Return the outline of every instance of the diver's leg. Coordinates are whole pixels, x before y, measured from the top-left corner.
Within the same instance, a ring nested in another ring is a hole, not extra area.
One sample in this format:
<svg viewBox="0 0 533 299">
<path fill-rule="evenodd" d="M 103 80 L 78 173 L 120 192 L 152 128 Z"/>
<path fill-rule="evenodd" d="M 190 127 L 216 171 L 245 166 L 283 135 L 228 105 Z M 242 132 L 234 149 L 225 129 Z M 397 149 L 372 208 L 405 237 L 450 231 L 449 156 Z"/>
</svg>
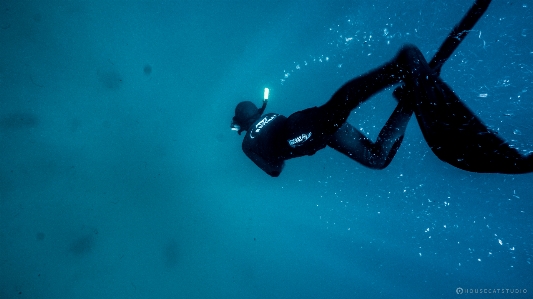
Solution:
<svg viewBox="0 0 533 299">
<path fill-rule="evenodd" d="M 330 138 L 328 145 L 338 151 L 350 158 L 368 167 L 375 169 L 382 169 L 388 166 L 394 157 L 402 142 L 405 130 L 413 112 L 412 108 L 407 101 L 401 101 L 398 105 L 380 132 L 375 143 L 371 141 L 364 135 L 350 124 L 346 123 Z"/>
<path fill-rule="evenodd" d="M 467 35 L 473 28 L 477 22 L 482 16 L 487 9 L 491 2 L 491 0 L 476 0 L 472 7 L 467 12 L 459 23 L 454 27 L 429 63 L 429 66 L 439 76 L 442 65 L 448 60 L 459 45 L 466 37 Z"/>
<path fill-rule="evenodd" d="M 379 68 L 373 70 L 366 74 L 349 81 L 336 91 L 330 100 L 326 103 L 318 108 L 324 117 L 319 120 L 322 124 L 326 133 L 332 134 L 345 123 L 351 111 L 359 105 L 381 90 L 392 85 L 400 82 L 404 82 L 409 86 L 418 86 L 423 84 L 422 80 L 426 80 L 428 69 L 427 64 L 421 52 L 414 46 L 407 45 L 402 48 L 394 59 L 390 62 Z"/>
<path fill-rule="evenodd" d="M 287 118 L 286 125 L 288 129 L 286 138 L 292 148 L 291 157 L 313 154 L 320 149 L 324 148 L 331 138 L 343 125 L 348 117 L 351 110 L 380 90 L 398 82 L 404 81 L 408 87 L 411 84 L 418 85 L 419 78 L 426 78 L 425 74 L 421 74 L 418 70 L 420 65 L 428 66 L 423 56 L 416 47 L 407 45 L 403 47 L 392 61 L 379 68 L 352 80 L 341 87 L 325 105 L 318 107 L 314 107 L 294 113 Z M 394 128 L 402 122 L 388 122 L 388 127 L 383 132 L 376 148 L 383 152 L 389 153 L 395 140 L 385 141 L 385 133 L 397 130 L 403 133 L 406 127 Z M 409 121 L 407 117 L 405 124 Z"/>
<path fill-rule="evenodd" d="M 495 133 L 487 128 L 485 124 L 467 107 L 463 104 L 454 92 L 440 78 L 436 78 L 434 85 L 427 87 L 432 89 L 425 94 L 431 95 L 426 98 L 419 98 L 414 108 L 415 114 L 427 143 L 438 158 L 454 166 L 464 170 L 476 172 L 505 173 L 524 173 L 533 171 L 533 155 L 523 156 Z"/>
</svg>

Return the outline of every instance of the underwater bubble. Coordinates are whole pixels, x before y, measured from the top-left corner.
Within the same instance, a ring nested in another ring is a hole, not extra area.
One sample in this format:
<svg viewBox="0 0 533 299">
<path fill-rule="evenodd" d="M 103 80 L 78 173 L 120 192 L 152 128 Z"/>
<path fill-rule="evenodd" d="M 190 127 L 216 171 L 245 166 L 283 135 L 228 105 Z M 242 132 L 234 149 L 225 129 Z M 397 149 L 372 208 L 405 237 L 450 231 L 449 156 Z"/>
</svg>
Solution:
<svg viewBox="0 0 533 299">
<path fill-rule="evenodd" d="M 105 87 L 109 89 L 118 89 L 122 84 L 122 77 L 119 72 L 115 69 L 111 68 L 105 68 L 97 70 L 97 75 L 99 80 L 103 85 Z"/>
<path fill-rule="evenodd" d="M 13 113 L 9 113 L 5 115 L 0 115 L 0 128 L 4 129 L 13 130 L 18 129 L 31 128 L 35 127 L 39 124 L 39 120 L 36 114 L 28 112 L 17 112 Z"/>
<path fill-rule="evenodd" d="M 151 74 L 152 70 L 152 67 L 151 66 L 147 64 L 148 65 L 145 65 L 143 70 L 145 75 L 147 75 L 147 76 Z"/>
<path fill-rule="evenodd" d="M 45 236 L 46 235 L 42 232 L 38 232 L 36 235 L 36 239 L 42 241 L 40 240 L 44 240 Z"/>
</svg>

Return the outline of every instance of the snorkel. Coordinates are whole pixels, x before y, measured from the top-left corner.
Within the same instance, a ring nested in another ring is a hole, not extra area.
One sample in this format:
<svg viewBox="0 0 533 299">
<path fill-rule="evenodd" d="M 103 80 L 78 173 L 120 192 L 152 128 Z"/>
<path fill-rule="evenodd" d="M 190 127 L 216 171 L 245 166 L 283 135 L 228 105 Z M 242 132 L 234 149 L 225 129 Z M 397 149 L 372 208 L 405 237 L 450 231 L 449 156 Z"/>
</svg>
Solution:
<svg viewBox="0 0 533 299">
<path fill-rule="evenodd" d="M 264 101 L 268 101 L 269 93 L 269 88 L 265 88 L 264 91 Z"/>
</svg>

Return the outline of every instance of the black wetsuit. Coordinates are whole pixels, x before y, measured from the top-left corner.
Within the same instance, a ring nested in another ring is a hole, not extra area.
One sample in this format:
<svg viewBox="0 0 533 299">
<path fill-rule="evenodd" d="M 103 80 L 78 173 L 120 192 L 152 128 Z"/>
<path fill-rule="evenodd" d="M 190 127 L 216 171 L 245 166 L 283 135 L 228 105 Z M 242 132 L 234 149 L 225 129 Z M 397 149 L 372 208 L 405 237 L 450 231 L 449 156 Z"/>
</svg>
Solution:
<svg viewBox="0 0 533 299">
<path fill-rule="evenodd" d="M 351 130 L 344 127 L 350 111 L 379 91 L 401 81 L 405 86 L 394 94 L 402 99 L 399 105 L 407 101 L 412 103 L 410 113 L 414 111 L 425 138 L 433 152 L 442 160 L 456 167 L 473 172 L 524 173 L 533 171 L 533 155 L 523 156 L 497 135 L 489 130 L 457 97 L 454 93 L 429 66 L 418 49 L 413 46 L 405 46 L 391 62 L 364 75 L 351 80 L 340 88 L 327 103 L 319 107 L 315 107 L 296 112 L 288 117 L 273 113 L 262 116 L 250 127 L 243 141 L 243 151 L 253 162 L 271 176 L 278 176 L 283 168 L 285 160 L 306 155 L 312 155 L 327 145 L 361 163 L 351 154 L 362 146 L 354 140 L 360 135 L 351 135 Z M 385 160 L 383 167 L 390 163 L 403 138 L 403 134 L 393 140 L 394 144 Z"/>
<path fill-rule="evenodd" d="M 351 111 L 374 94 L 383 89 L 396 83 L 403 82 L 413 90 L 417 92 L 429 77 L 430 71 L 423 56 L 415 46 L 408 46 L 403 48 L 391 62 L 362 76 L 353 79 L 340 88 L 327 103 L 319 107 L 310 108 L 294 113 L 287 118 L 281 115 L 271 113 L 263 116 L 253 123 L 249 129 L 243 141 L 243 151 L 253 162 L 271 176 L 278 176 L 283 168 L 284 160 L 314 154 L 319 150 L 331 144 L 332 138 L 339 128 L 344 125 Z M 350 138 L 335 138 L 336 143 L 344 142 L 350 142 Z"/>
<path fill-rule="evenodd" d="M 318 120 L 321 116 L 319 109 L 316 106 L 293 114 L 288 118 L 282 115 L 271 113 L 264 115 L 254 122 L 245 136 L 242 145 L 243 152 L 258 166 L 270 175 L 275 177 L 279 175 L 284 165 L 284 161 L 293 158 L 314 154 L 319 150 L 325 148 L 332 133 L 327 131 Z"/>
<path fill-rule="evenodd" d="M 523 156 L 495 133 L 491 131 L 462 103 L 449 86 L 444 83 L 439 76 L 441 67 L 465 37 L 490 4 L 491 0 L 477 0 L 462 20 L 454 28 L 432 60 L 428 65 L 420 51 L 414 46 L 403 47 L 392 61 L 364 75 L 351 80 L 340 88 L 326 104 L 297 112 L 286 118 L 277 114 L 268 114 L 262 117 L 252 125 L 243 142 L 243 150 L 252 161 L 271 176 L 278 176 L 282 170 L 285 160 L 306 155 L 312 155 L 327 145 L 357 161 L 374 168 L 386 167 L 390 163 L 401 143 L 406 124 L 412 112 L 415 114 L 425 139 L 438 158 L 460 169 L 476 172 L 507 173 L 511 174 L 533 172 L 533 154 Z M 394 114 L 405 114 L 400 124 L 401 136 L 387 137 L 395 135 L 389 131 L 378 137 L 389 141 L 388 151 L 378 153 L 385 156 L 377 167 L 370 162 L 374 153 L 360 148 L 372 148 L 362 134 L 346 123 L 349 113 L 360 104 L 382 89 L 401 82 L 404 85 L 393 93 L 400 103 L 382 131 L 389 126 L 389 130 L 399 123 L 392 121 Z"/>
<path fill-rule="evenodd" d="M 258 166 L 270 175 L 276 177 L 281 173 L 286 158 L 287 146 L 284 141 L 285 127 L 287 118 L 278 114 L 271 113 L 260 117 L 258 121 L 254 122 L 245 135 L 242 145 L 243 152 Z"/>
</svg>

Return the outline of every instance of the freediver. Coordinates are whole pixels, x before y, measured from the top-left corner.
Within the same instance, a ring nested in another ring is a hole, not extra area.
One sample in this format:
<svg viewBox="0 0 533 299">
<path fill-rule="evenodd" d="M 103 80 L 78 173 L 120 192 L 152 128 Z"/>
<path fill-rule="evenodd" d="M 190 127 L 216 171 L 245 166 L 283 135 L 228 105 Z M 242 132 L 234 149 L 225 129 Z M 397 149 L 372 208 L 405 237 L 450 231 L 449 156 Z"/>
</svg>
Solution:
<svg viewBox="0 0 533 299">
<path fill-rule="evenodd" d="M 408 121 L 414 113 L 427 143 L 438 158 L 454 166 L 467 171 L 478 172 L 519 174 L 533 171 L 533 154 L 524 156 L 489 129 L 463 104 L 448 85 L 444 83 L 440 77 L 440 69 L 490 4 L 490 0 L 477 0 L 475 4 L 447 38 L 429 65 L 420 51 L 413 45 L 405 45 L 392 60 L 380 67 L 349 81 L 333 94 L 330 100 L 323 105 L 296 112 L 287 117 L 274 113 L 262 115 L 266 107 L 268 96 L 266 95 L 260 110 L 250 101 L 239 102 L 235 110 L 235 115 L 232 120 L 231 128 L 239 133 L 246 131 L 242 146 L 243 152 L 259 167 L 269 175 L 275 177 L 279 176 L 284 166 L 284 160 L 314 154 L 319 150 L 329 146 L 365 166 L 376 169 L 383 169 L 389 165 L 401 144 Z M 403 84 L 392 93 L 398 100 L 398 105 L 378 135 L 376 142 L 373 142 L 346 121 L 350 112 L 379 91 L 399 83 Z"/>
</svg>

